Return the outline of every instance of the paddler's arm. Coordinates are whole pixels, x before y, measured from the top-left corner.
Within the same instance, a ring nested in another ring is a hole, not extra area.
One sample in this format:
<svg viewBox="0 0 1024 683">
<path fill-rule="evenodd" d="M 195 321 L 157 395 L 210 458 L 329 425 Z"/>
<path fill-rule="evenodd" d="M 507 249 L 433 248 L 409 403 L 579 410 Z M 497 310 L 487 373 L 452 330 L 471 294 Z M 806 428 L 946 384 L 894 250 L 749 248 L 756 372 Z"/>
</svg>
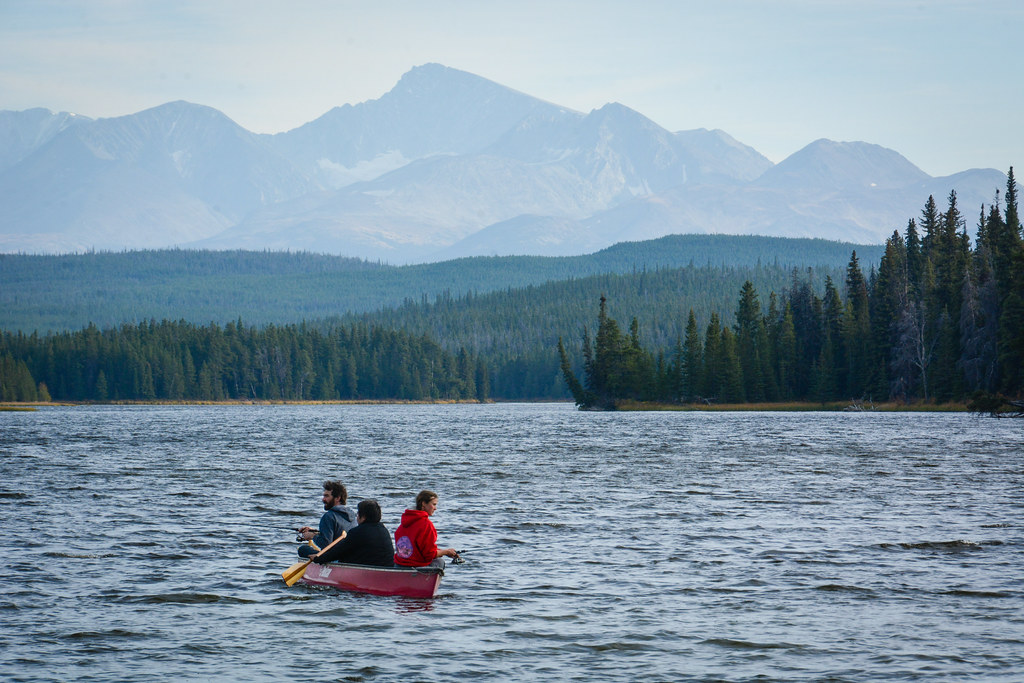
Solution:
<svg viewBox="0 0 1024 683">
<path fill-rule="evenodd" d="M 338 538 L 332 543 L 309 558 L 313 563 L 324 563 L 332 560 L 330 558 L 337 555 L 344 544 L 340 542 L 347 537 L 347 531 L 342 531 Z"/>
</svg>

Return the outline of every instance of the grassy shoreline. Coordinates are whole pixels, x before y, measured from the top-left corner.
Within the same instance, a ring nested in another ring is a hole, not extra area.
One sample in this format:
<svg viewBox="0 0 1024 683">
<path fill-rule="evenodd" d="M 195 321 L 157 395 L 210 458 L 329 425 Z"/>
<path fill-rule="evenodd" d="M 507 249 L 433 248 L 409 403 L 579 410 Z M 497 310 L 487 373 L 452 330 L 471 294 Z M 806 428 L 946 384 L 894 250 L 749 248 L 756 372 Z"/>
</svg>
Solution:
<svg viewBox="0 0 1024 683">
<path fill-rule="evenodd" d="M 65 401 L 43 402 L 38 401 L 19 403 L 12 402 L 0 403 L 0 411 L 33 410 L 40 407 L 67 407 L 104 405 L 117 406 L 229 406 L 310 405 L 445 405 L 482 403 L 477 400 L 399 400 L 259 400 L 245 399 L 223 400 L 184 400 L 128 400 L 106 401 Z M 490 399 L 483 403 L 494 403 Z"/>
<path fill-rule="evenodd" d="M 714 412 L 811 412 L 815 411 L 834 412 L 969 412 L 965 403 L 951 403 L 937 404 L 929 402 L 904 403 L 898 402 L 886 402 L 863 404 L 853 404 L 847 401 L 837 402 L 796 402 L 721 404 L 671 404 L 631 401 L 623 401 L 616 406 L 619 411 L 691 411 Z M 174 400 L 83 402 L 52 402 L 0 403 L 0 411 L 31 411 L 41 407 L 110 405 L 127 406 L 240 406 L 301 405 L 438 405 L 479 404 L 474 400 L 286 400 L 238 400 Z M 506 401 L 486 400 L 486 404 L 502 403 Z"/>
<path fill-rule="evenodd" d="M 884 402 L 863 404 L 846 401 L 836 402 L 795 402 L 724 404 L 668 404 L 631 401 L 617 403 L 617 409 L 623 411 L 691 411 L 714 412 L 809 412 L 817 411 L 832 412 L 968 412 L 966 403 L 949 403 L 939 404 L 928 402 L 905 403 L 899 402 Z"/>
</svg>

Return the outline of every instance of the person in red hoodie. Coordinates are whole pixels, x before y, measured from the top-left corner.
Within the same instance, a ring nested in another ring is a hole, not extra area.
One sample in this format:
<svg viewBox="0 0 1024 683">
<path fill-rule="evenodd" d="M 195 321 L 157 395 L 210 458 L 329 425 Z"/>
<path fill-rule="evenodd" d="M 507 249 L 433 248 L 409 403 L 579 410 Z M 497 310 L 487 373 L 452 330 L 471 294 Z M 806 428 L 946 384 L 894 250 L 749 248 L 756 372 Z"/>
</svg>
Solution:
<svg viewBox="0 0 1024 683">
<path fill-rule="evenodd" d="M 401 518 L 401 522 L 395 533 L 395 550 L 394 561 L 396 565 L 408 567 L 435 566 L 444 567 L 444 556 L 456 558 L 458 553 L 452 548 L 439 549 L 436 544 L 437 532 L 429 517 L 436 511 L 438 499 L 437 493 L 424 489 L 416 496 L 416 509 L 406 509 Z"/>
</svg>

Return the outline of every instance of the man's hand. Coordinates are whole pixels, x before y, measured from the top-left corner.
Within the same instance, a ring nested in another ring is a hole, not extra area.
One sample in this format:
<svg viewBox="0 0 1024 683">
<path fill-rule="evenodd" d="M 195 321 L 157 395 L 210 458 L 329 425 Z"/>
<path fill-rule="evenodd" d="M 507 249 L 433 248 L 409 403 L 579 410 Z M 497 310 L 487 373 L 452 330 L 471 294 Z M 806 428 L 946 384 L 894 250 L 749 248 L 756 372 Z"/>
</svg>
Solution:
<svg viewBox="0 0 1024 683">
<path fill-rule="evenodd" d="M 319 562 L 319 558 L 328 549 L 334 545 L 339 541 L 345 538 L 348 532 L 342 531 L 340 535 L 330 544 L 326 547 L 308 558 L 315 563 Z"/>
</svg>

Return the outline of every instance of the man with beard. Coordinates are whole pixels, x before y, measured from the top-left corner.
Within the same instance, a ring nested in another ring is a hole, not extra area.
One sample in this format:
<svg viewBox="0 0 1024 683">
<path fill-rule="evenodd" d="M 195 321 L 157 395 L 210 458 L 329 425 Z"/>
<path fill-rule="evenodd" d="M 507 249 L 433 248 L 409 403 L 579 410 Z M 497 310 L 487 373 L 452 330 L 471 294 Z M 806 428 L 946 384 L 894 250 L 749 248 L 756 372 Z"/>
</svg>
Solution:
<svg viewBox="0 0 1024 683">
<path fill-rule="evenodd" d="M 325 481 L 323 485 L 323 492 L 322 501 L 325 512 L 320 519 L 319 528 L 315 530 L 307 525 L 297 530 L 299 537 L 307 541 L 311 539 L 318 548 L 324 548 L 336 538 L 343 538 L 347 531 L 356 525 L 356 515 L 346 506 L 347 496 L 347 491 L 344 485 L 339 481 Z M 299 556 L 305 558 L 316 554 L 318 550 L 307 544 L 299 547 L 298 552 Z"/>
</svg>

